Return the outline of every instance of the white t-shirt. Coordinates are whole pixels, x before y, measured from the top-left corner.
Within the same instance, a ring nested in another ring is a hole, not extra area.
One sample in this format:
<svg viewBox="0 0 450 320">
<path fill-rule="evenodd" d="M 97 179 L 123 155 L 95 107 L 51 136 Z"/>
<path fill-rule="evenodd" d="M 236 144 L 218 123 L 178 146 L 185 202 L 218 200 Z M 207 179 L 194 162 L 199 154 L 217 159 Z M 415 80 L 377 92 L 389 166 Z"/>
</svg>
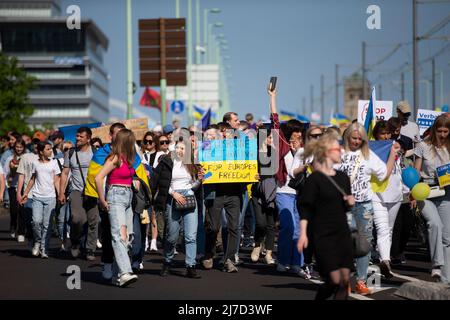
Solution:
<svg viewBox="0 0 450 320">
<path fill-rule="evenodd" d="M 418 125 L 414 122 L 410 121 L 408 121 L 407 125 L 401 127 L 401 132 L 400 130 L 401 135 L 403 135 L 408 137 L 412 139 L 414 143 L 416 143 L 420 141 L 420 133 Z"/>
<path fill-rule="evenodd" d="M 38 161 L 39 158 L 37 154 L 31 153 L 27 153 L 22 156 L 16 173 L 24 175 L 24 187 L 23 185 L 24 190 L 26 189 L 29 182 L 32 176 L 32 171 L 33 163 L 34 161 Z M 33 193 L 31 189 L 27 197 L 30 199 L 33 197 Z"/>
<path fill-rule="evenodd" d="M 369 154 L 369 159 L 365 160 L 360 149 L 354 152 L 353 151 L 345 152 L 341 157 L 341 164 L 335 168 L 345 173 L 350 177 L 352 194 L 355 198 L 355 202 L 364 202 L 372 200 L 373 194 L 370 182 L 372 174 L 379 180 L 381 181 L 385 179 L 387 172 L 386 164 L 374 153 L 371 150 Z"/>
<path fill-rule="evenodd" d="M 34 197 L 43 198 L 51 198 L 56 197 L 54 181 L 55 175 L 59 175 L 61 172 L 59 167 L 55 159 L 54 159 L 46 163 L 43 163 L 39 161 L 33 161 L 32 174 L 36 174 L 35 182 L 32 189 L 33 195 Z"/>
<path fill-rule="evenodd" d="M 181 161 L 177 160 L 173 160 L 173 164 L 172 175 L 171 183 L 169 193 L 173 191 L 180 190 L 188 190 L 192 188 L 194 182 L 191 176 L 184 165 L 183 165 Z"/>
<path fill-rule="evenodd" d="M 291 189 L 288 185 L 290 181 L 293 177 L 293 169 L 297 168 L 302 162 L 302 160 L 303 148 L 299 148 L 293 156 L 291 151 L 288 152 L 284 158 L 285 163 L 287 171 L 287 179 L 285 185 L 282 187 L 277 186 L 277 191 L 275 192 L 279 193 L 296 194 L 296 190 L 292 188 Z M 297 166 L 294 166 L 294 162 L 295 164 Z"/>
<path fill-rule="evenodd" d="M 400 156 L 395 162 L 392 172 L 388 179 L 388 184 L 384 192 L 380 193 L 374 193 L 373 198 L 373 202 L 388 203 L 393 203 L 402 202 L 404 194 L 408 194 L 410 191 L 408 187 L 403 184 L 401 162 Z"/>
</svg>

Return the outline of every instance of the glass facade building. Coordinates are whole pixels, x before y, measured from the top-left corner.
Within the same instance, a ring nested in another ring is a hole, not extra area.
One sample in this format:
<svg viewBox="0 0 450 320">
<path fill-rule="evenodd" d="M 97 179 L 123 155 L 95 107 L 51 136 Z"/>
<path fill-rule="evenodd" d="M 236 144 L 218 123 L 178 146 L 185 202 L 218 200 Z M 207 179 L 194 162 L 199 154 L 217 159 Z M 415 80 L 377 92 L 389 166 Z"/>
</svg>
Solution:
<svg viewBox="0 0 450 320">
<path fill-rule="evenodd" d="M 30 124 L 41 125 L 45 123 L 50 123 L 56 126 L 94 122 L 107 122 L 109 118 L 108 91 L 108 75 L 103 62 L 103 57 L 108 47 L 108 40 L 92 20 L 86 19 L 81 19 L 81 29 L 68 29 L 66 25 L 66 17 L 53 16 L 59 12 L 59 1 L 16 0 L 14 1 L 0 1 L 0 50 L 9 55 L 17 57 L 21 66 L 30 74 L 38 79 L 36 88 L 29 92 L 30 101 L 36 110 L 29 120 Z M 27 15 L 18 15 L 17 12 L 26 10 Z"/>
</svg>

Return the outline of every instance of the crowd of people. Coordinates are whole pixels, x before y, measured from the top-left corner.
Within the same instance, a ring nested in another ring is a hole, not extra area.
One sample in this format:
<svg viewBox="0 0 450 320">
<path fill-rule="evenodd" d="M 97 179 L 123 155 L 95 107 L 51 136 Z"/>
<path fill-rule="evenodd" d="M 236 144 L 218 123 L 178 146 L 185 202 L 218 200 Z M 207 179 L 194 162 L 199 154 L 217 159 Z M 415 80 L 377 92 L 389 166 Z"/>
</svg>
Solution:
<svg viewBox="0 0 450 320">
<path fill-rule="evenodd" d="M 425 222 L 431 260 L 430 271 L 433 278 L 448 284 L 450 277 L 450 190 L 447 185 L 439 196 L 417 202 L 411 195 L 411 190 L 402 182 L 402 170 L 413 166 L 420 174 L 422 181 L 431 186 L 437 185 L 436 168 L 450 163 L 450 114 L 438 116 L 425 135 L 420 136 L 418 125 L 408 119 L 412 112 L 406 100 L 397 104 L 397 116 L 377 122 L 373 131 L 374 140 L 389 140 L 392 144 L 388 159 L 384 163 L 369 147 L 369 138 L 364 126 L 354 121 L 345 128 L 312 125 L 295 120 L 280 123 L 276 105 L 277 91 L 268 89 L 271 123 L 254 123 L 251 114 L 242 122 L 236 112 L 225 113 L 222 122 L 210 125 L 202 130 L 195 126 L 180 129 L 170 125 L 147 132 L 140 140 L 120 122 L 110 125 L 111 143 L 104 144 L 86 127 L 78 128 L 75 146 L 58 131 L 48 135 L 39 131 L 31 137 L 14 132 L 8 133 L 2 151 L 0 171 L 0 200 L 9 199 L 11 237 L 22 243 L 27 239 L 33 256 L 49 259 L 50 238 L 54 233 L 59 238 L 59 251 L 94 262 L 97 250 L 101 248 L 102 276 L 120 287 L 126 286 L 138 280 L 146 252 L 162 250 L 164 261 L 159 275 L 169 276 L 178 250 L 185 254 L 186 276 L 195 279 L 201 278 L 200 265 L 203 273 L 215 267 L 229 273 L 236 273 L 242 262 L 238 254 L 242 246 L 252 248 L 250 262 L 271 265 L 280 273 L 291 273 L 305 279 L 319 278 L 324 281 L 317 294 L 317 299 L 346 299 L 351 291 L 364 295 L 372 294 L 367 283 L 369 264 L 378 264 L 384 278 L 393 278 L 392 265 L 405 262 L 404 252 L 413 227 L 416 211 L 420 211 Z M 258 139 L 258 174 L 250 182 L 205 184 L 205 170 L 198 161 L 198 148 L 203 140 L 231 139 L 237 136 L 245 136 Z M 357 229 L 372 245 L 372 250 L 363 256 L 355 257 L 351 229 Z M 374 178 L 386 184 L 383 190 L 372 188 Z M 349 280 L 354 271 L 357 285 L 352 289 Z"/>
</svg>

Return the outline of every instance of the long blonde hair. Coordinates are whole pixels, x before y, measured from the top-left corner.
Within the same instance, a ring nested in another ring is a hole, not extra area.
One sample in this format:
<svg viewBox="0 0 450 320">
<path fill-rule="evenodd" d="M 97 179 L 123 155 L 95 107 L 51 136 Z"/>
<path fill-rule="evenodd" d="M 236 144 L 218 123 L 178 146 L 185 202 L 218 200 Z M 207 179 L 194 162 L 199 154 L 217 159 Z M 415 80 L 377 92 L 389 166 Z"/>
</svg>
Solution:
<svg viewBox="0 0 450 320">
<path fill-rule="evenodd" d="M 324 134 L 318 139 L 312 139 L 306 144 L 305 149 L 303 154 L 303 158 L 306 159 L 312 156 L 314 157 L 314 161 L 316 161 L 319 163 L 324 163 L 326 158 L 326 154 L 328 150 L 333 143 L 338 141 L 339 137 L 337 133 L 333 132 L 328 132 Z"/>
<path fill-rule="evenodd" d="M 352 151 L 350 149 L 350 143 L 351 135 L 353 131 L 358 131 L 361 136 L 362 140 L 362 145 L 361 143 L 360 149 L 365 160 L 369 159 L 369 154 L 370 156 L 368 137 L 364 127 L 360 124 L 356 122 L 352 124 L 346 129 L 346 130 L 344 134 L 344 147 L 346 152 Z"/>
<path fill-rule="evenodd" d="M 120 167 L 121 163 L 121 159 L 124 158 L 127 162 L 129 167 L 133 166 L 136 155 L 135 145 L 136 141 L 135 137 L 132 131 L 128 129 L 121 129 L 117 134 L 113 145 L 112 146 L 112 152 L 108 155 L 107 159 L 117 157 L 117 161 L 113 164 L 117 167 Z"/>
</svg>

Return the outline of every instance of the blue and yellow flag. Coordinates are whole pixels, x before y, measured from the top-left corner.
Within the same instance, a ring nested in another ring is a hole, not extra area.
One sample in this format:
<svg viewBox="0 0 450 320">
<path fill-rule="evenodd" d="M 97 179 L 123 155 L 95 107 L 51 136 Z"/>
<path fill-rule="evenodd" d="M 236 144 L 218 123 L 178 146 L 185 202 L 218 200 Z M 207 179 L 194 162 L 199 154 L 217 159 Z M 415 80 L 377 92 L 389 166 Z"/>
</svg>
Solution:
<svg viewBox="0 0 450 320">
<path fill-rule="evenodd" d="M 106 144 L 101 148 L 96 151 L 92 158 L 89 166 L 88 171 L 84 193 L 88 196 L 98 198 L 97 189 L 95 183 L 95 178 L 100 171 L 104 165 L 107 157 L 111 153 L 111 148 L 110 144 Z M 139 154 L 136 154 L 135 160 L 133 166 L 135 170 L 137 176 L 150 188 L 150 186 L 146 172 L 144 167 L 141 161 Z"/>
<path fill-rule="evenodd" d="M 329 123 L 335 126 L 340 127 L 341 124 L 350 123 L 350 119 L 348 118 L 344 115 L 340 113 L 333 113 Z"/>
<path fill-rule="evenodd" d="M 364 124 L 365 129 L 367 133 L 369 141 L 370 140 L 374 140 L 373 133 L 373 127 L 374 129 L 376 119 L 375 114 L 375 109 L 376 95 L 375 86 L 374 88 L 373 86 L 372 91 L 366 116 Z"/>
</svg>

